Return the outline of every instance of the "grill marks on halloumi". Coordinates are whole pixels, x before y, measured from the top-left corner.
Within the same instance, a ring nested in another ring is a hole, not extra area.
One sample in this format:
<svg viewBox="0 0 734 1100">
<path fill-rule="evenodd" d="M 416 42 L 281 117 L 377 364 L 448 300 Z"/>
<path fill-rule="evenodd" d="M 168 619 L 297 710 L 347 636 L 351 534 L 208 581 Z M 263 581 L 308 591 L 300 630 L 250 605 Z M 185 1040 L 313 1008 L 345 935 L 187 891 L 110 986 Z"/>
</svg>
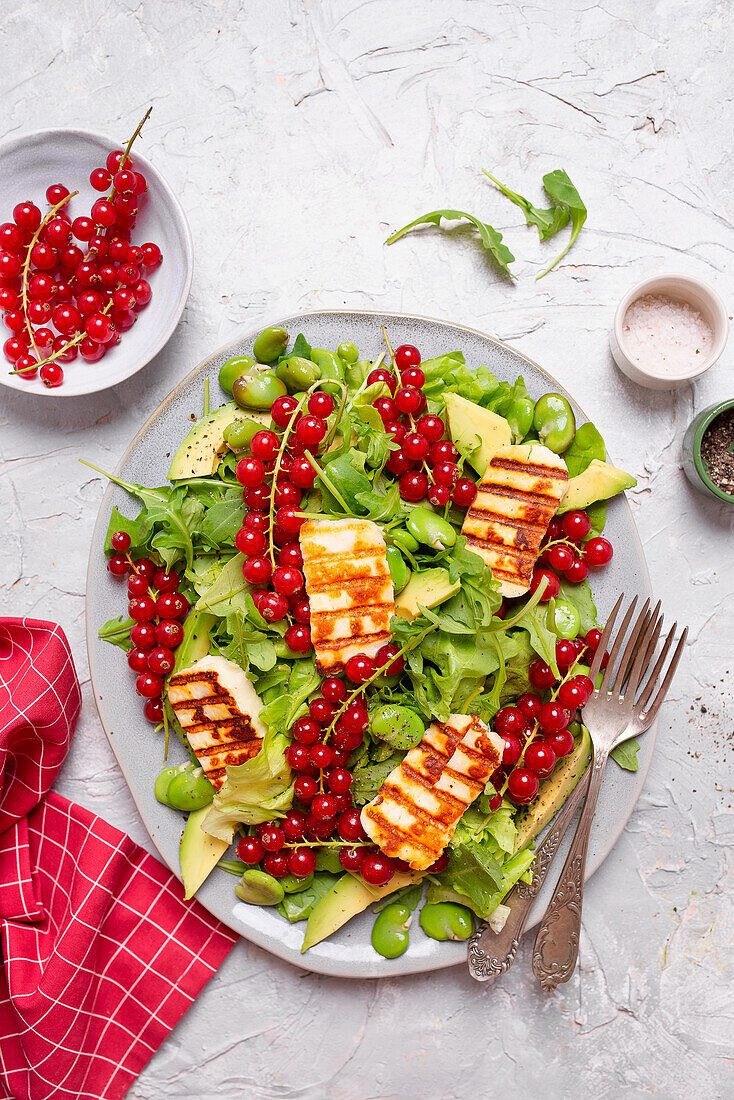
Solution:
<svg viewBox="0 0 734 1100">
<path fill-rule="evenodd" d="M 446 724 L 435 723 L 430 726 L 419 745 L 410 750 L 400 765 L 389 774 L 375 798 L 363 808 L 361 816 L 363 828 L 386 855 L 405 860 L 414 870 L 425 870 L 440 856 L 453 834 L 460 818 L 467 808 L 483 790 L 488 779 L 501 763 L 504 742 L 476 716 L 452 714 Z"/>
<path fill-rule="evenodd" d="M 265 733 L 265 727 L 258 717 L 263 704 L 240 666 L 222 657 L 208 656 L 169 677 L 168 697 L 177 718 L 186 734 L 192 749 L 216 791 L 226 782 L 226 767 L 242 764 L 258 753 Z"/>
<path fill-rule="evenodd" d="M 381 646 L 391 640 L 390 619 L 395 610 L 393 586 L 387 562 L 384 538 L 378 525 L 368 520 L 344 519 L 340 520 L 308 521 L 301 527 L 300 536 L 306 592 L 309 598 L 311 617 L 310 624 L 317 665 L 321 672 L 341 669 L 352 655 L 363 653 L 373 656 Z"/>
<path fill-rule="evenodd" d="M 462 531 L 467 538 L 467 545 L 489 565 L 499 585 L 501 595 L 509 597 L 519 596 L 528 591 L 541 541 L 566 489 L 568 477 L 565 461 L 540 443 L 505 446 L 495 454 L 478 486 L 477 495 L 465 518 Z"/>
</svg>

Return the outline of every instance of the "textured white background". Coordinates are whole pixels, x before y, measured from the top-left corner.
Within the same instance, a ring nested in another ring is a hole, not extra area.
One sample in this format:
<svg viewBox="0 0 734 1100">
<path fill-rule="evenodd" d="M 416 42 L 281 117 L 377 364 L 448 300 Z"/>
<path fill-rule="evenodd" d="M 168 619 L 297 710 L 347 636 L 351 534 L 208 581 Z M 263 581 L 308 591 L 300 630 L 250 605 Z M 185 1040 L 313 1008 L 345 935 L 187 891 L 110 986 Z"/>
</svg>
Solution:
<svg viewBox="0 0 734 1100">
<path fill-rule="evenodd" d="M 640 478 L 632 497 L 655 588 L 669 613 L 690 624 L 692 644 L 662 716 L 653 764 L 640 802 L 616 848 L 587 889 L 580 969 L 569 985 L 548 998 L 533 984 L 526 942 L 510 975 L 493 988 L 475 986 L 461 967 L 420 978 L 353 983 L 306 975 L 242 942 L 129 1093 L 142 1098 L 470 1098 L 517 1088 L 528 1096 L 732 1096 L 732 779 L 734 717 L 730 685 L 734 583 L 733 511 L 693 493 L 678 466 L 682 433 L 695 411 L 734 393 L 733 350 L 697 385 L 672 394 L 644 392 L 618 375 L 607 348 L 615 303 L 632 282 L 667 266 L 704 276 L 732 302 L 732 7 L 724 0 L 485 2 L 478 0 L 207 3 L 203 0 L 77 0 L 75 4 L 5 1 L 0 36 L 1 137 L 50 126 L 79 125 L 125 138 L 149 102 L 155 106 L 142 146 L 181 197 L 193 229 L 197 269 L 187 311 L 169 346 L 146 370 L 116 390 L 68 403 L 3 392 L 0 401 L 0 609 L 57 619 L 68 633 L 84 685 L 85 708 L 58 788 L 150 846 L 90 701 L 84 640 L 84 581 L 88 543 L 103 485 L 77 464 L 80 454 L 111 469 L 145 417 L 200 358 L 244 327 L 299 309 L 347 306 L 411 311 L 466 323 L 507 339 L 559 377 L 598 422 L 613 456 Z M 482 180 L 481 166 L 537 201 L 543 172 L 564 166 L 591 211 L 586 229 L 561 268 L 536 285 L 533 278 L 558 241 L 541 246 L 516 209 Z M 451 240 L 432 229 L 385 249 L 387 230 L 441 205 L 474 210 L 501 229 L 518 257 L 516 286 L 502 284 L 467 235 Z"/>
</svg>

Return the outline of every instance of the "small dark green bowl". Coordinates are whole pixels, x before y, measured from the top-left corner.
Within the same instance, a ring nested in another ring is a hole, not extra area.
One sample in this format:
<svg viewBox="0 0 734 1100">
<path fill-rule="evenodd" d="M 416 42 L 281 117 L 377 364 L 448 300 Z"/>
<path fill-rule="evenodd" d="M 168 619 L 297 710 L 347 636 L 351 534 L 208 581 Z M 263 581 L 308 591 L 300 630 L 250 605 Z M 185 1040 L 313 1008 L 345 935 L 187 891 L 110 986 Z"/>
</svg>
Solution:
<svg viewBox="0 0 734 1100">
<path fill-rule="evenodd" d="M 698 414 L 688 427 L 682 445 L 682 463 L 685 474 L 692 485 L 701 492 L 724 502 L 734 505 L 734 495 L 727 493 L 716 487 L 709 476 L 706 464 L 701 455 L 701 447 L 702 439 L 708 427 L 719 415 L 734 407 L 734 397 L 709 407 Z"/>
</svg>

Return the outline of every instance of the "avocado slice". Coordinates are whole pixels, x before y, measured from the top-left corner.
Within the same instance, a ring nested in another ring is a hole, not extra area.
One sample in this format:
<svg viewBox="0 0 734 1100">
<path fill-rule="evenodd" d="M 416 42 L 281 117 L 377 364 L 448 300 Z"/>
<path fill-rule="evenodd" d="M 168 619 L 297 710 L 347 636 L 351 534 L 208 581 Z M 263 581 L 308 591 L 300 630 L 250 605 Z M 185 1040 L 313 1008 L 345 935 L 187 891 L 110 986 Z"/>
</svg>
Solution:
<svg viewBox="0 0 734 1100">
<path fill-rule="evenodd" d="M 560 761 L 551 775 L 541 783 L 538 796 L 532 804 L 518 819 L 518 831 L 515 849 L 516 854 L 539 834 L 555 815 L 570 795 L 586 770 L 591 756 L 592 745 L 589 731 L 582 725 L 582 732 L 571 754 Z"/>
<path fill-rule="evenodd" d="M 500 448 L 512 443 L 512 433 L 508 421 L 501 416 L 457 394 L 447 393 L 445 397 L 445 405 L 450 437 L 459 451 L 480 475 L 484 474 L 491 460 Z"/>
<path fill-rule="evenodd" d="M 230 401 L 207 415 L 202 417 L 193 425 L 173 457 L 168 474 L 168 479 L 172 481 L 186 478 L 210 476 L 215 473 L 221 458 L 227 448 L 223 435 L 225 428 L 235 420 L 245 417 L 261 422 L 265 426 L 270 425 L 270 413 L 252 412 L 248 410 L 246 414 L 238 407 L 234 401 Z"/>
<path fill-rule="evenodd" d="M 636 479 L 631 475 L 603 461 L 594 458 L 584 471 L 569 480 L 567 488 L 558 510 L 559 514 L 578 509 L 583 509 L 595 502 L 608 499 L 620 492 L 636 485 Z"/>
<path fill-rule="evenodd" d="M 203 821 L 211 807 L 207 806 L 190 813 L 181 840 L 179 852 L 181 870 L 185 893 L 185 900 L 191 899 L 230 845 L 231 841 L 223 841 L 204 832 L 202 827 Z"/>
<path fill-rule="evenodd" d="M 427 608 L 433 608 L 446 600 L 460 590 L 460 581 L 450 582 L 448 570 L 438 567 L 413 574 L 405 587 L 395 599 L 395 614 L 399 617 L 410 620 L 420 616 L 419 604 Z"/>
<path fill-rule="evenodd" d="M 314 907 L 309 916 L 302 947 L 302 953 L 329 936 L 354 916 L 363 911 L 372 903 L 403 887 L 419 881 L 423 876 L 419 873 L 396 873 L 388 883 L 381 887 L 369 886 L 359 879 L 346 872 Z"/>
<path fill-rule="evenodd" d="M 218 619 L 215 615 L 194 609 L 187 616 L 183 625 L 183 639 L 176 651 L 174 671 L 178 672 L 182 668 L 187 668 L 209 654 L 210 633 Z"/>
</svg>

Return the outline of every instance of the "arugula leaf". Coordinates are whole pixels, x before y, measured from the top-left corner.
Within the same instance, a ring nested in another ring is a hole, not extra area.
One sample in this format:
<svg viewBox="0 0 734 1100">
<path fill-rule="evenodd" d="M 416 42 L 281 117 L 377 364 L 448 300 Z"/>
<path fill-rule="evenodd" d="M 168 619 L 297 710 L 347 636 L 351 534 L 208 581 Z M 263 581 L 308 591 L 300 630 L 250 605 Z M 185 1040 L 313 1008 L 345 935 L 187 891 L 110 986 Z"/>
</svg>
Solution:
<svg viewBox="0 0 734 1100">
<path fill-rule="evenodd" d="M 588 505 L 585 510 L 591 523 L 591 527 L 588 538 L 600 535 L 604 529 L 606 521 L 608 506 L 608 500 L 601 500 Z"/>
<path fill-rule="evenodd" d="M 336 883 L 338 876 L 324 872 L 317 872 L 306 889 L 294 894 L 286 894 L 282 903 L 278 904 L 277 911 L 291 923 L 306 920 L 310 915 L 315 906 Z"/>
<path fill-rule="evenodd" d="M 115 552 L 111 542 L 112 534 L 118 531 L 126 532 L 131 538 L 131 550 L 137 550 L 144 544 L 139 531 L 139 517 L 130 519 L 122 514 L 117 507 L 113 507 L 104 544 L 105 553 L 110 554 Z"/>
<path fill-rule="evenodd" d="M 306 699 L 317 691 L 321 681 L 313 658 L 294 661 L 286 687 L 282 688 L 278 696 L 260 711 L 260 719 L 268 725 L 281 730 L 289 729 Z"/>
<path fill-rule="evenodd" d="M 374 798 L 387 776 L 402 760 L 405 754 L 401 752 L 396 752 L 382 762 L 374 763 L 368 759 L 358 764 L 352 769 L 354 778 L 352 792 L 355 803 L 360 806 Z"/>
<path fill-rule="evenodd" d="M 120 615 L 106 622 L 99 630 L 98 635 L 99 638 L 128 651 L 133 648 L 133 644 L 130 638 L 130 631 L 135 624 L 132 618 L 123 619 Z"/>
<path fill-rule="evenodd" d="M 494 907 L 492 901 L 501 886 L 503 878 L 503 867 L 490 850 L 491 845 L 486 842 L 474 841 L 467 841 L 456 846 L 452 844 L 447 850 L 449 862 L 447 868 L 440 876 L 440 881 L 448 886 L 456 893 L 467 899 L 466 903 L 481 917 L 487 917 Z"/>
<path fill-rule="evenodd" d="M 610 754 L 617 764 L 624 769 L 632 772 L 636 772 L 639 766 L 637 756 L 640 746 L 635 738 L 630 738 L 622 743 L 612 750 Z"/>
<path fill-rule="evenodd" d="M 207 508 L 196 533 L 201 535 L 204 541 L 214 550 L 224 546 L 233 548 L 235 535 L 241 526 L 244 513 L 244 507 L 241 490 L 230 489 L 225 491 L 218 501 Z"/>
<path fill-rule="evenodd" d="M 587 217 L 587 210 L 578 192 L 567 174 L 564 170 L 558 169 L 546 174 L 543 178 L 544 187 L 550 197 L 558 203 L 568 208 L 570 214 L 572 227 L 570 239 L 566 247 L 559 255 L 536 279 L 540 279 L 559 263 L 575 242 L 578 237 Z"/>
<path fill-rule="evenodd" d="M 538 230 L 540 241 L 546 240 L 551 237 L 567 224 L 570 218 L 569 210 L 562 206 L 556 206 L 549 209 L 541 209 L 533 205 L 529 200 L 506 187 L 487 171 L 482 171 L 512 202 L 523 210 L 528 225 L 535 225 Z"/>
<path fill-rule="evenodd" d="M 509 266 L 516 259 L 503 242 L 502 234 L 487 223 L 483 222 L 473 215 L 462 211 L 447 209 L 427 213 L 419 217 L 402 228 L 387 239 L 386 244 L 391 245 L 415 227 L 424 224 L 433 224 L 440 227 L 441 218 L 451 221 L 464 219 L 468 221 L 478 230 L 481 243 L 483 247 L 494 259 L 497 265 L 502 272 L 511 278 L 515 277 Z"/>
<path fill-rule="evenodd" d="M 577 427 L 574 438 L 569 446 L 562 455 L 568 469 L 569 478 L 576 476 L 584 471 L 594 459 L 604 461 L 606 457 L 606 450 L 603 438 L 596 427 L 590 421 Z"/>
<path fill-rule="evenodd" d="M 196 605 L 197 610 L 209 610 L 221 618 L 236 611 L 246 613 L 248 609 L 246 599 L 249 594 L 249 586 L 242 575 L 242 566 L 245 559 L 242 554 L 237 553 L 224 564 L 218 563 L 205 574 L 197 588 L 199 592 L 199 599 Z"/>
<path fill-rule="evenodd" d="M 365 473 L 354 463 L 361 458 L 364 462 L 364 456 L 353 449 L 329 462 L 322 474 L 317 475 L 316 483 L 321 492 L 323 509 L 337 516 L 352 515 L 361 515 L 361 509 L 357 498 L 359 494 L 372 492 L 372 483 Z"/>
<path fill-rule="evenodd" d="M 295 339 L 293 348 L 288 357 L 292 356 L 310 359 L 312 349 L 310 345 L 303 334 L 299 333 Z"/>
<path fill-rule="evenodd" d="M 421 881 L 403 887 L 386 896 L 372 907 L 372 913 L 378 914 L 389 905 L 394 902 L 398 901 L 412 912 L 417 908 L 421 900 L 423 888 L 423 882 Z"/>
<path fill-rule="evenodd" d="M 518 625 L 518 629 L 528 632 L 533 650 L 551 667 L 555 676 L 559 676 L 555 653 L 555 647 L 557 638 L 553 628 L 554 622 L 548 604 L 537 606 L 527 613 Z"/>
</svg>

